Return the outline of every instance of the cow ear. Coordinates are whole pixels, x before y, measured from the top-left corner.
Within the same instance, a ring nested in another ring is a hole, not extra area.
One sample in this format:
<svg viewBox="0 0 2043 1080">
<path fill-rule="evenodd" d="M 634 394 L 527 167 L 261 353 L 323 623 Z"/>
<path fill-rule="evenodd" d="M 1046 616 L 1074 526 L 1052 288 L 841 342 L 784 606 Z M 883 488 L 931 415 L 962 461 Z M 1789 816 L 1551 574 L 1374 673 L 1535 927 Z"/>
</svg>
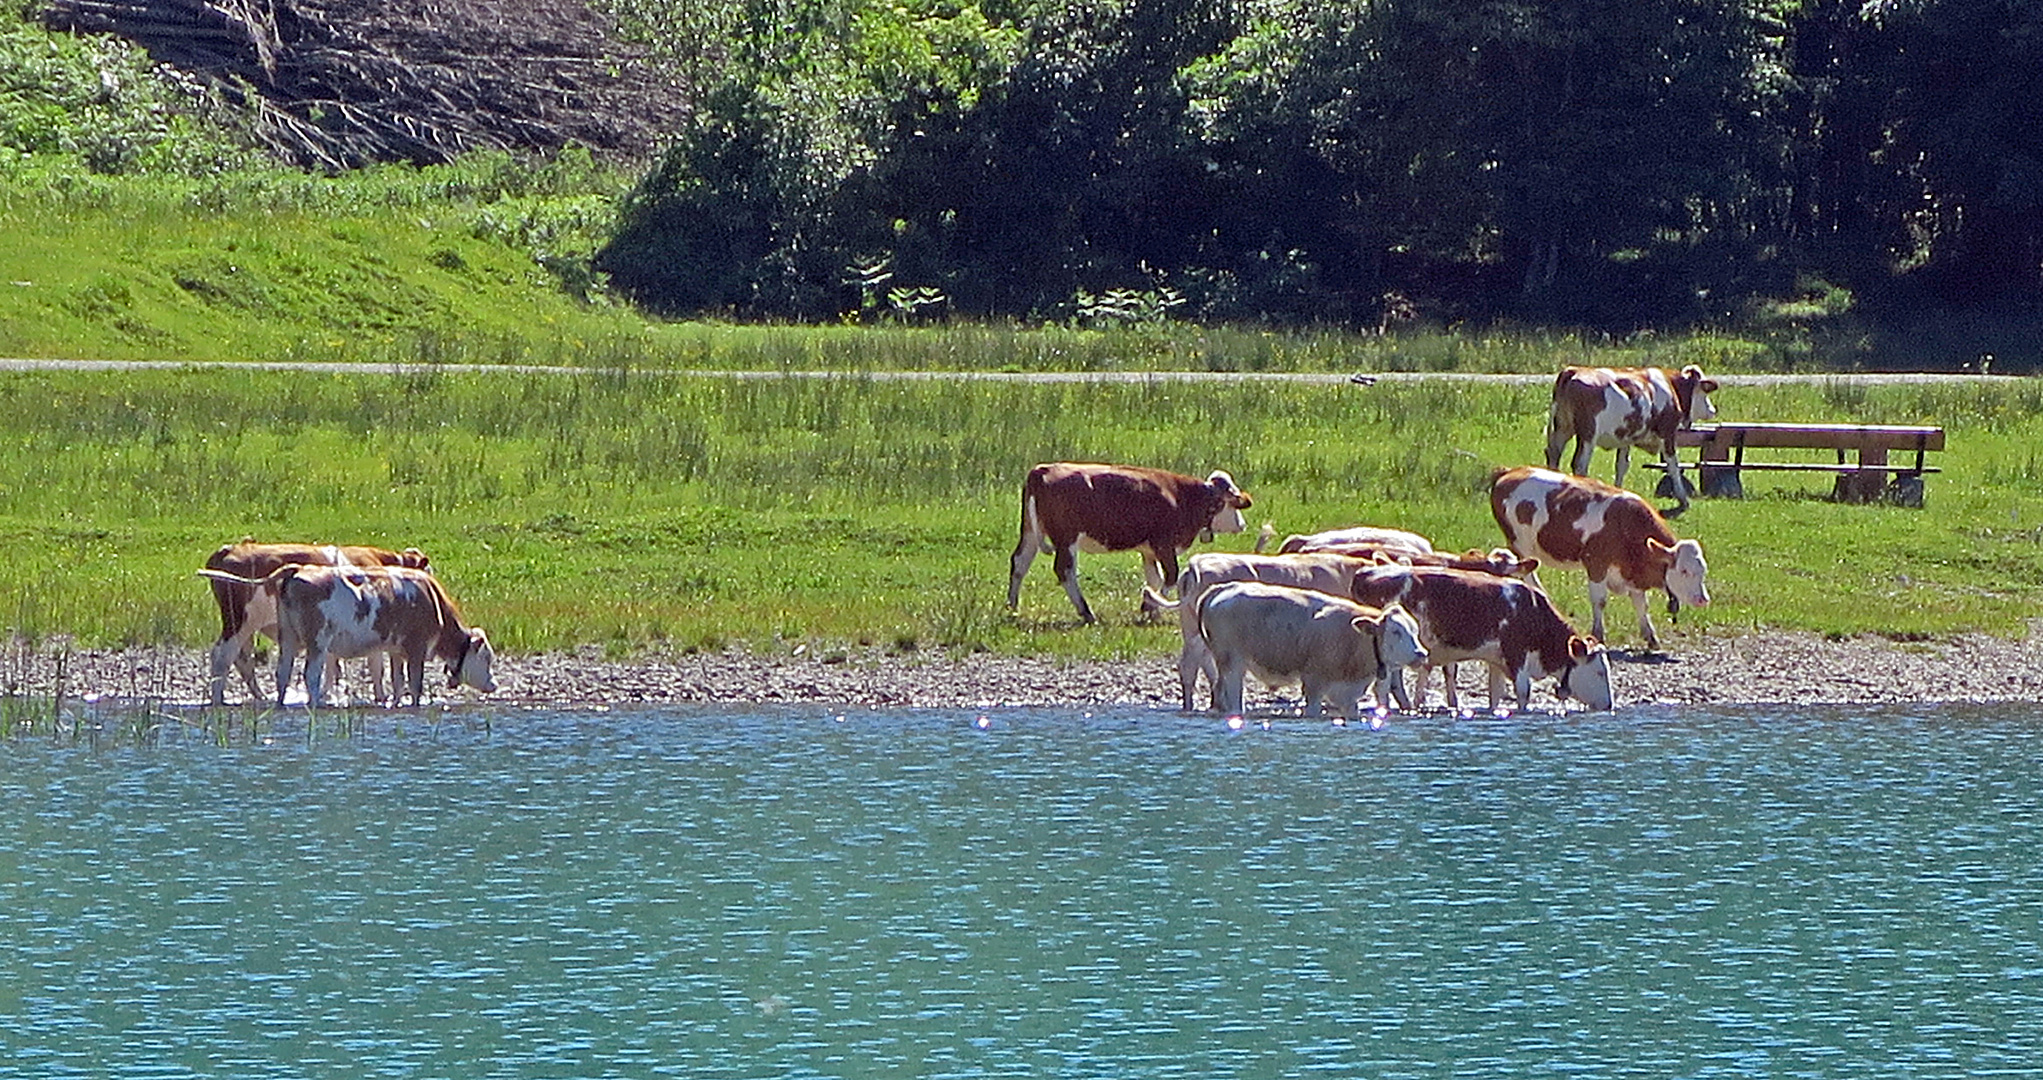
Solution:
<svg viewBox="0 0 2043 1080">
<path fill-rule="evenodd" d="M 1520 561 L 1517 565 L 1517 572 L 1520 576 L 1529 575 L 1536 571 L 1540 564 L 1539 560 L 1535 558 L 1528 558 Z"/>
<path fill-rule="evenodd" d="M 1591 647 L 1591 640 L 1578 635 L 1570 638 L 1569 645 L 1569 652 L 1572 659 L 1578 662 L 1585 660 L 1589 655 Z"/>
<path fill-rule="evenodd" d="M 1360 615 L 1353 618 L 1352 625 L 1359 632 L 1366 634 L 1379 634 L 1385 621 L 1385 615 Z"/>
<path fill-rule="evenodd" d="M 1661 542 L 1656 537 L 1646 537 L 1646 543 L 1649 553 L 1661 557 L 1666 557 L 1672 554 L 1674 548 Z"/>
<path fill-rule="evenodd" d="M 1718 392 L 1719 387 L 1718 381 L 1711 379 L 1705 379 L 1699 384 L 1699 388 L 1706 394 Z"/>
</svg>

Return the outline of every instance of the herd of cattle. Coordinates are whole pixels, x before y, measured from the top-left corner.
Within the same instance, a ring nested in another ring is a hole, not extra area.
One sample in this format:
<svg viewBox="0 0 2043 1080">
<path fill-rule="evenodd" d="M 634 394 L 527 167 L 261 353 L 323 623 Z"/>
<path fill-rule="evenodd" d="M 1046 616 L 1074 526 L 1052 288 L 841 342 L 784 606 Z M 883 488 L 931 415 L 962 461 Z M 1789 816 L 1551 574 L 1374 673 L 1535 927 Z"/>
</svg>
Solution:
<svg viewBox="0 0 2043 1080">
<path fill-rule="evenodd" d="M 1406 530 L 1367 526 L 1289 537 L 1266 555 L 1267 534 L 1250 554 L 1205 553 L 1179 564 L 1196 541 L 1243 530 L 1252 499 L 1225 470 L 1201 479 L 1151 468 L 1089 463 L 1038 464 L 1022 486 L 1020 538 L 1011 558 L 1008 606 L 1017 606 L 1024 577 L 1038 551 L 1052 553 L 1054 570 L 1082 621 L 1096 621 L 1076 577 L 1078 551 L 1137 551 L 1145 561 L 1144 611 L 1176 611 L 1183 640 L 1178 662 L 1183 708 L 1194 711 L 1199 677 L 1206 677 L 1215 709 L 1240 714 L 1248 672 L 1272 687 L 1299 684 L 1309 713 L 1327 706 L 1347 718 L 1366 708 L 1413 707 L 1403 671 L 1416 667 L 1421 701 L 1431 669 L 1442 668 L 1448 708 L 1457 708 L 1456 664 L 1480 660 L 1490 671 L 1490 707 L 1499 708 L 1506 693 L 1524 710 L 1535 683 L 1552 678 L 1556 695 L 1598 709 L 1613 708 L 1603 609 L 1612 590 L 1632 600 L 1646 647 L 1660 644 L 1647 607 L 1650 593 L 1664 590 L 1672 610 L 1709 603 L 1700 543 L 1676 538 L 1662 514 L 1636 493 L 1584 477 L 1593 447 L 1616 450 L 1616 480 L 1621 485 L 1632 446 L 1657 451 L 1673 474 L 1676 432 L 1716 413 L 1707 396 L 1717 385 L 1693 365 L 1673 374 L 1658 368 L 1565 368 L 1554 383 L 1545 466 L 1496 470 L 1489 502 L 1508 547 L 1453 554 Z M 448 688 L 495 689 L 492 646 L 482 629 L 468 625 L 418 549 L 256 543 L 251 539 L 220 547 L 197 573 L 209 580 L 223 623 L 210 655 L 209 698 L 223 705 L 229 668 L 239 671 L 252 700 L 262 700 L 252 649 L 257 633 L 277 639 L 276 701 L 283 704 L 301 653 L 308 702 L 326 703 L 342 659 L 367 658 L 377 701 L 421 703 L 428 660 L 444 662 Z M 1577 634 L 1551 602 L 1534 572 L 1541 566 L 1583 568 L 1594 618 L 1588 635 Z M 1573 475 L 1555 470 L 1571 438 Z"/>
<path fill-rule="evenodd" d="M 1621 485 L 1633 446 L 1655 451 L 1676 478 L 1675 440 L 1678 430 L 1716 415 L 1708 396 L 1717 386 L 1698 369 L 1567 367 L 1555 381 L 1547 429 L 1546 466 L 1496 469 L 1490 489 L 1491 510 L 1508 547 L 1453 554 L 1408 531 L 1368 525 L 1286 538 L 1274 554 L 1263 554 L 1268 534 L 1251 554 L 1205 553 L 1179 563 L 1197 540 L 1244 529 L 1253 498 L 1224 470 L 1201 479 L 1151 468 L 1089 463 L 1046 463 L 1031 470 L 1022 489 L 1020 538 L 1011 558 L 1008 606 L 1016 607 L 1024 577 L 1039 550 L 1052 554 L 1054 571 L 1082 620 L 1095 621 L 1076 577 L 1078 551 L 1139 551 L 1145 563 L 1144 611 L 1176 610 L 1183 640 L 1178 665 L 1184 709 L 1195 710 L 1198 679 L 1206 678 L 1216 710 L 1241 713 L 1247 673 L 1270 686 L 1299 685 L 1309 714 L 1327 707 L 1347 718 L 1390 705 L 1412 708 L 1403 669 L 1416 667 L 1421 701 L 1432 669 L 1443 670 L 1445 704 L 1458 709 L 1456 666 L 1478 660 L 1490 671 L 1490 707 L 1497 710 L 1508 692 L 1518 709 L 1527 709 L 1533 684 L 1551 677 L 1557 697 L 1603 711 L 1614 707 L 1605 637 L 1605 604 L 1612 591 L 1632 599 L 1644 645 L 1657 650 L 1660 640 L 1647 608 L 1651 593 L 1665 591 L 1671 611 L 1709 603 L 1701 544 L 1675 536 L 1664 516 L 1638 494 L 1584 476 L 1594 447 L 1616 450 L 1616 482 Z M 1586 573 L 1593 620 L 1588 635 L 1579 634 L 1555 608 L 1534 572 L 1540 567 L 1579 567 Z M 1576 443 L 1569 474 L 1557 471 L 1568 441 Z M 1689 505 L 1685 483 L 1675 483 L 1681 510 Z"/>
</svg>

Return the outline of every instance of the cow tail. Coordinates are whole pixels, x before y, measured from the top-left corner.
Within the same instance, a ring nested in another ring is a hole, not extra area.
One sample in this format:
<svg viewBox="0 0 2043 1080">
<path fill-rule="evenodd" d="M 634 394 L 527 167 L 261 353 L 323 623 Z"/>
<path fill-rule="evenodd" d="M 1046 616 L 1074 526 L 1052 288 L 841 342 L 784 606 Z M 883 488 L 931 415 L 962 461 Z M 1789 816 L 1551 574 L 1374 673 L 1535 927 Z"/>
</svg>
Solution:
<svg viewBox="0 0 2043 1080">
<path fill-rule="evenodd" d="M 1046 554 L 1053 553 L 1040 519 L 1037 494 L 1041 484 L 1041 466 L 1029 473 L 1022 488 L 1020 537 L 1017 548 L 1026 546 L 1031 536 L 1035 537 L 1042 552 Z"/>
<path fill-rule="evenodd" d="M 209 567 L 200 568 L 195 574 L 215 581 L 278 592 L 301 568 L 299 564 L 284 564 L 264 578 L 251 578 Z"/>
</svg>

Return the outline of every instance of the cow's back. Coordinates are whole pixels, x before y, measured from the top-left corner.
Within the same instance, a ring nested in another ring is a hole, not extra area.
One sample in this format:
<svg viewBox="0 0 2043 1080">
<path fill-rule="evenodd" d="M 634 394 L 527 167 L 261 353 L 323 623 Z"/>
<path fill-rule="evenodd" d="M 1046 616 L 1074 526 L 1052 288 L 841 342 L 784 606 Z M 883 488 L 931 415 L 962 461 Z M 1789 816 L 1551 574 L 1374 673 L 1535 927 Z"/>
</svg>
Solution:
<svg viewBox="0 0 2043 1080">
<path fill-rule="evenodd" d="M 1350 595 L 1361 604 L 1379 608 L 1400 603 L 1418 619 L 1428 649 L 1439 645 L 1456 654 L 1481 650 L 1497 640 L 1497 628 L 1511 618 L 1535 589 L 1519 581 L 1477 571 L 1427 567 L 1383 567 L 1357 575 Z"/>
<path fill-rule="evenodd" d="M 1208 591 L 1198 607 L 1201 633 L 1223 667 L 1231 656 L 1268 681 L 1283 681 L 1311 671 L 1330 680 L 1349 681 L 1372 679 L 1376 674 L 1375 654 L 1363 632 L 1355 629 L 1355 618 L 1380 614 L 1351 600 L 1313 590 L 1249 581 L 1223 583 Z"/>
<path fill-rule="evenodd" d="M 1159 538 L 1183 539 L 1185 547 L 1197 532 L 1197 508 L 1184 505 L 1206 489 L 1204 483 L 1191 477 L 1145 467 L 1055 463 L 1035 466 L 1025 482 L 1025 498 L 1031 501 L 1044 532 L 1055 545 L 1067 544 L 1081 534 L 1106 550 L 1124 550 L 1153 544 Z"/>
<path fill-rule="evenodd" d="M 1643 548 L 1649 538 L 1670 546 L 1676 541 L 1664 518 L 1646 500 L 1632 492 L 1585 477 L 1570 476 L 1549 470 L 1522 467 L 1498 473 L 1493 480 L 1491 499 L 1493 515 L 1508 542 L 1521 555 L 1551 563 L 1572 565 L 1619 561 L 1624 552 Z"/>
</svg>

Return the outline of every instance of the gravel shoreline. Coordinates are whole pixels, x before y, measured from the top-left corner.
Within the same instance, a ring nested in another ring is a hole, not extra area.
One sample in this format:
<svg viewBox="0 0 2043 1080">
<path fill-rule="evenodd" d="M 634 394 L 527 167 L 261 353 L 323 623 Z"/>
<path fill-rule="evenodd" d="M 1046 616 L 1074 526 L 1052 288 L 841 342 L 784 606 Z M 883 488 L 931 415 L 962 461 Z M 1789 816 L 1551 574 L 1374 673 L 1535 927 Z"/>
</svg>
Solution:
<svg viewBox="0 0 2043 1080">
<path fill-rule="evenodd" d="M 1173 655 L 1129 661 L 1073 661 L 980 654 L 893 653 L 878 649 L 826 650 L 763 655 L 737 651 L 613 660 L 591 651 L 498 657 L 498 693 L 474 700 L 513 707 L 710 703 L 811 704 L 852 707 L 992 708 L 1006 706 L 1120 706 L 1176 708 L 1179 693 Z M 1704 637 L 1682 635 L 1663 656 L 1613 649 L 1613 682 L 1619 704 L 1815 704 L 2043 701 L 2043 666 L 2033 660 L 2043 639 L 2034 625 L 2025 641 L 1970 634 L 1922 642 L 1895 642 L 1873 636 L 1834 640 L 1811 634 L 1774 632 Z M 0 693 L 48 697 L 60 686 L 66 699 L 184 706 L 204 704 L 206 659 L 202 650 L 167 647 L 90 650 L 16 643 L 0 659 Z M 1485 702 L 1476 665 L 1463 665 L 1464 707 Z M 1251 686 L 1250 711 L 1280 706 L 1280 699 Z M 1554 709 L 1550 679 L 1535 689 L 1533 708 Z M 1437 679 L 1427 695 L 1430 706 L 1441 704 Z M 229 702 L 239 702 L 241 687 L 230 683 Z"/>
</svg>

